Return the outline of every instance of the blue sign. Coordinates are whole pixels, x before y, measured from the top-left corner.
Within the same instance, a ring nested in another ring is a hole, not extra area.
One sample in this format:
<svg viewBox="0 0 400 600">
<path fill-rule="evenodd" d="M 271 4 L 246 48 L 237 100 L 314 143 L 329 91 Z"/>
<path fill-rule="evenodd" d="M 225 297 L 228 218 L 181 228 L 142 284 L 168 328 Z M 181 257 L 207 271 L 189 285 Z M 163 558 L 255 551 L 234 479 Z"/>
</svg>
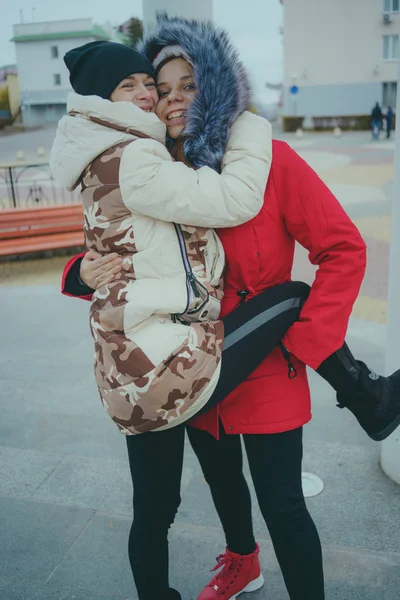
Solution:
<svg viewBox="0 0 400 600">
<path fill-rule="evenodd" d="M 290 89 L 290 93 L 294 95 L 298 93 L 299 91 L 299 89 L 297 85 L 292 85 Z"/>
</svg>

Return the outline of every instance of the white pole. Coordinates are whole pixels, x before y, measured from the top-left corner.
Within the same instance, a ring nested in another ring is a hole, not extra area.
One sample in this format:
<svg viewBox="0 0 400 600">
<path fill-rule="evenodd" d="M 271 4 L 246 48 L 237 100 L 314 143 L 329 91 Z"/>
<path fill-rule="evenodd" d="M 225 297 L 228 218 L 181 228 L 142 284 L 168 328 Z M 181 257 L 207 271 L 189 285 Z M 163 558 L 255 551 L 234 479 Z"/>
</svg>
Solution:
<svg viewBox="0 0 400 600">
<path fill-rule="evenodd" d="M 394 184 L 391 217 L 391 231 L 389 277 L 388 304 L 387 332 L 386 373 L 390 374 L 400 368 L 400 55 L 399 57 L 398 79 L 397 86 L 397 97 L 395 143 L 394 176 Z M 400 427 L 388 438 L 382 443 L 381 454 L 381 464 L 383 471 L 391 478 L 400 485 Z"/>
<path fill-rule="evenodd" d="M 202 0 L 202 2 L 190 2 L 187 0 L 142 0 L 142 9 L 144 25 L 145 29 L 153 23 L 154 23 L 157 10 L 158 11 L 165 11 L 171 16 L 178 16 L 188 18 L 207 20 L 213 20 L 213 0 Z"/>
</svg>

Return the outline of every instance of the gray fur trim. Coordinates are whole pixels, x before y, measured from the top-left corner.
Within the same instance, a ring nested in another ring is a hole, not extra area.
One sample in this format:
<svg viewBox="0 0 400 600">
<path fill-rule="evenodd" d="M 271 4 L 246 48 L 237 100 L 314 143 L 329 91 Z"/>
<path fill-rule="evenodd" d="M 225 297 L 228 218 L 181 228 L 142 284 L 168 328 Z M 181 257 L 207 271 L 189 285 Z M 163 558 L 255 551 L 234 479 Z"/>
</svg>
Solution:
<svg viewBox="0 0 400 600">
<path fill-rule="evenodd" d="M 197 89 L 197 94 L 187 114 L 187 124 L 184 131 L 184 153 L 194 167 L 208 166 L 219 172 L 229 135 L 231 125 L 242 112 L 248 109 L 250 102 L 250 87 L 245 69 L 238 56 L 237 52 L 231 44 L 227 33 L 211 23 L 172 17 L 168 17 L 166 13 L 159 13 L 154 31 L 147 35 L 137 48 L 152 62 L 165 46 L 180 45 L 191 59 L 194 66 L 194 76 Z"/>
</svg>

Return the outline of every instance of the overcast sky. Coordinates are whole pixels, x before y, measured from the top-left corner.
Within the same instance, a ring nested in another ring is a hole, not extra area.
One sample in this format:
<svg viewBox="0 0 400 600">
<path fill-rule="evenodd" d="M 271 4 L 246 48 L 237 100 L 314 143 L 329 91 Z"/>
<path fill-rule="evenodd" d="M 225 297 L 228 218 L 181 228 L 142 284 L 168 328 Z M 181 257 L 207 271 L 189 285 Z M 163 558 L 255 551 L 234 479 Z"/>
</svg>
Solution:
<svg viewBox="0 0 400 600">
<path fill-rule="evenodd" d="M 273 101 L 277 95 L 265 89 L 265 82 L 277 83 L 282 79 L 282 43 L 279 29 L 282 23 L 282 7 L 279 0 L 214 0 L 214 19 L 217 24 L 225 28 L 230 32 L 232 40 L 239 50 L 242 58 L 250 72 L 256 96 L 261 97 L 266 101 Z M 91 17 L 98 25 L 109 21 L 113 24 L 122 23 L 131 16 L 142 16 L 142 0 L 115 0 L 111 2 L 95 0 L 67 0 L 63 3 L 52 0 L 15 0 L 11 2 L 7 1 L 7 14 L 3 9 L 0 24 L 0 65 L 15 63 L 14 43 L 8 41 L 13 35 L 12 25 L 20 22 L 20 11 L 23 11 L 24 22 L 31 22 L 34 13 L 34 21 L 44 21 Z"/>
</svg>

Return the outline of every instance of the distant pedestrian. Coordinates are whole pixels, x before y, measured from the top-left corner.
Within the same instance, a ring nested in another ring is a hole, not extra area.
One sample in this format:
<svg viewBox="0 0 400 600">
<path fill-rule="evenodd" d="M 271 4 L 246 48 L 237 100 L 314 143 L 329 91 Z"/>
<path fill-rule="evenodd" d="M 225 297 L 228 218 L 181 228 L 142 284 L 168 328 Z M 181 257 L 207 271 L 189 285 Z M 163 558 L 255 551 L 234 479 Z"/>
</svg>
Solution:
<svg viewBox="0 0 400 600">
<path fill-rule="evenodd" d="M 378 102 L 377 102 L 371 113 L 372 121 L 372 138 L 374 139 L 378 139 L 382 128 L 382 119 L 383 117 L 381 108 Z"/>
<path fill-rule="evenodd" d="M 392 109 L 389 105 L 386 114 L 386 125 L 387 139 L 390 139 L 390 136 L 393 125 L 394 114 Z"/>
</svg>

